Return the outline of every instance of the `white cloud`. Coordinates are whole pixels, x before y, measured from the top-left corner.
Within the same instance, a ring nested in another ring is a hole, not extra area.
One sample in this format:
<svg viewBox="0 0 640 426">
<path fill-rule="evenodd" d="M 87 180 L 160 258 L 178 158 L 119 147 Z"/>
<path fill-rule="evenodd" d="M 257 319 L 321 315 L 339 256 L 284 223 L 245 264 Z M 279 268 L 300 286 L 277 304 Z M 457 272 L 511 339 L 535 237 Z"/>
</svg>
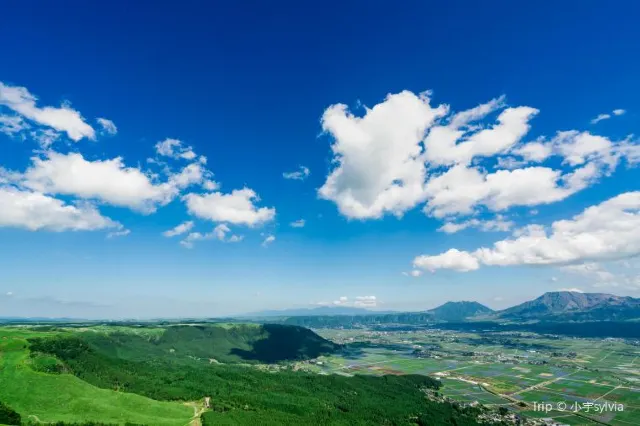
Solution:
<svg viewBox="0 0 640 426">
<path fill-rule="evenodd" d="M 505 169 L 510 170 L 519 168 L 528 164 L 528 161 L 524 160 L 519 160 L 513 157 L 510 156 L 506 157 L 498 157 L 494 168 L 501 169 Z"/>
<path fill-rule="evenodd" d="M 369 308 L 376 307 L 378 302 L 376 296 L 356 296 L 353 305 L 354 307 Z"/>
<path fill-rule="evenodd" d="M 408 91 L 391 94 L 382 102 L 364 110 L 364 114 L 356 116 L 343 104 L 331 105 L 322 116 L 322 129 L 332 137 L 333 168 L 318 192 L 319 197 L 334 202 L 344 217 L 360 219 L 378 219 L 389 213 L 399 217 L 423 202 L 425 214 L 440 218 L 455 215 L 473 215 L 486 209 L 498 212 L 518 206 L 532 206 L 558 202 L 592 185 L 615 170 L 621 158 L 625 157 L 628 165 L 640 164 L 640 146 L 630 137 L 622 141 L 613 141 L 605 137 L 575 130 L 559 132 L 550 139 L 542 136 L 532 141 L 522 142 L 530 130 L 530 122 L 540 111 L 528 106 L 507 107 L 504 96 L 468 110 L 449 115 L 449 105 L 431 106 L 428 93 L 417 95 Z M 531 165 L 544 162 L 554 156 L 565 159 L 559 166 Z M 482 123 L 493 111 L 500 111 L 494 124 Z M 498 169 L 491 173 L 486 172 L 490 168 Z M 445 229 L 455 225 L 445 225 Z"/>
<path fill-rule="evenodd" d="M 452 269 L 458 271 L 465 272 L 478 269 L 480 266 L 478 259 L 469 253 L 464 251 L 460 251 L 456 249 L 451 249 L 437 256 L 430 256 L 422 255 L 415 258 L 413 262 L 414 267 L 432 271 L 439 269 Z"/>
<path fill-rule="evenodd" d="M 506 108 L 497 118 L 497 124 L 490 128 L 480 130 L 464 138 L 465 131 L 449 126 L 445 127 L 439 126 L 432 128 L 424 142 L 426 147 L 426 158 L 431 164 L 436 165 L 469 164 L 474 157 L 490 157 L 506 151 L 519 142 L 528 132 L 530 128 L 529 121 L 540 111 L 530 107 Z"/>
<path fill-rule="evenodd" d="M 23 117 L 31 121 L 40 125 L 50 127 L 58 131 L 66 133 L 69 138 L 76 142 L 84 138 L 95 139 L 95 132 L 93 128 L 85 122 L 79 112 L 73 109 L 68 105 L 63 105 L 58 108 L 46 106 L 42 108 L 36 107 L 37 98 L 33 95 L 24 87 L 6 85 L 0 82 L 0 105 L 4 105 Z"/>
<path fill-rule="evenodd" d="M 561 155 L 569 165 L 574 166 L 583 164 L 589 160 L 596 160 L 601 161 L 609 165 L 615 165 L 617 159 L 612 157 L 613 143 L 609 139 L 599 136 L 593 135 L 588 132 L 567 131 L 557 133 L 552 142 L 559 155 Z"/>
<path fill-rule="evenodd" d="M 513 150 L 513 153 L 522 157 L 527 161 L 534 162 L 539 162 L 543 161 L 553 154 L 553 148 L 550 143 L 546 143 L 542 140 L 536 141 L 527 143 L 523 145 L 518 148 Z"/>
<path fill-rule="evenodd" d="M 290 226 L 296 228 L 300 228 L 304 227 L 306 223 L 304 219 L 300 219 L 290 223 Z"/>
<path fill-rule="evenodd" d="M 216 239 L 221 240 L 219 241 L 224 241 L 227 233 L 230 232 L 230 229 L 227 225 L 223 224 L 219 224 L 214 228 L 213 233 Z"/>
<path fill-rule="evenodd" d="M 351 300 L 346 296 L 342 296 L 330 303 L 322 302 L 316 304 L 323 305 L 344 306 L 348 307 L 369 308 L 373 308 L 378 305 L 378 301 L 376 296 L 358 296 Z"/>
<path fill-rule="evenodd" d="M 497 215 L 494 219 L 486 220 L 472 219 L 458 223 L 452 222 L 448 222 L 438 229 L 438 231 L 444 232 L 449 234 L 458 232 L 468 228 L 477 228 L 483 232 L 498 231 L 505 232 L 510 230 L 515 225 L 513 221 L 506 220 L 505 216 Z"/>
<path fill-rule="evenodd" d="M 148 213 L 155 211 L 158 205 L 166 204 L 179 194 L 181 189 L 202 180 L 202 171 L 199 164 L 190 164 L 180 172 L 170 176 L 166 183 L 154 183 L 150 177 L 139 169 L 125 166 L 121 157 L 107 160 L 88 161 L 79 153 L 61 154 L 49 151 L 45 158 L 36 157 L 32 158 L 33 164 L 24 174 L 24 185 L 31 189 L 46 193 L 71 195 L 87 199 L 96 199 L 113 205 L 126 207 Z"/>
<path fill-rule="evenodd" d="M 111 239 L 112 238 L 126 236 L 130 234 L 130 230 L 128 229 L 122 229 L 124 230 L 114 231 L 107 234 L 107 238 Z"/>
<path fill-rule="evenodd" d="M 611 115 L 606 113 L 601 113 L 603 114 L 599 114 L 598 116 L 591 120 L 591 124 L 595 124 L 601 121 L 606 120 L 611 118 Z"/>
<path fill-rule="evenodd" d="M 102 118 L 97 118 L 96 120 L 101 127 L 104 132 L 109 135 L 113 135 L 117 134 L 117 128 L 114 122 L 108 119 Z"/>
<path fill-rule="evenodd" d="M 219 224 L 211 232 L 203 234 L 199 232 L 190 233 L 179 243 L 183 246 L 187 248 L 193 248 L 194 242 L 198 241 L 211 240 L 216 240 L 224 242 L 228 242 L 233 243 L 242 241 L 244 237 L 236 235 L 232 235 L 227 239 L 227 234 L 232 231 L 227 225 L 223 224 Z"/>
<path fill-rule="evenodd" d="M 295 180 L 304 180 L 310 175 L 310 171 L 307 167 L 303 166 L 299 166 L 299 170 L 291 172 L 284 172 L 282 176 L 286 179 Z"/>
<path fill-rule="evenodd" d="M 236 234 L 232 235 L 227 239 L 227 242 L 235 243 L 236 242 L 241 242 L 244 238 L 244 236 L 234 235 Z"/>
<path fill-rule="evenodd" d="M 171 237 L 183 234 L 190 231 L 193 227 L 195 222 L 191 221 L 186 221 L 182 223 L 173 228 L 162 233 L 163 236 L 167 237 Z"/>
<path fill-rule="evenodd" d="M 492 248 L 483 247 L 470 253 L 453 249 L 436 256 L 419 256 L 414 260 L 414 264 L 424 269 L 448 268 L 463 271 L 478 269 L 480 264 L 501 266 L 516 265 L 572 265 L 591 261 L 619 259 L 640 255 L 640 191 L 624 193 L 591 207 L 569 220 L 560 220 L 553 223 L 548 231 L 542 225 L 529 225 L 514 232 L 513 237 L 494 243 Z"/>
<path fill-rule="evenodd" d="M 432 108 L 427 92 L 417 96 L 407 90 L 398 94 L 391 94 L 381 103 L 366 111 L 364 117 L 355 117 L 344 104 L 333 105 L 326 109 L 322 118 L 322 128 L 335 140 L 331 147 L 334 157 L 332 162 L 336 165 L 318 192 L 320 197 L 335 202 L 340 212 L 347 217 L 361 219 L 382 217 L 386 212 L 399 216 L 424 200 L 424 185 L 426 170 L 422 155 L 421 143 L 426 131 L 438 117 L 443 116 L 448 109 L 444 106 Z"/>
<path fill-rule="evenodd" d="M 613 116 L 612 115 L 608 113 L 603 113 L 601 114 L 600 114 L 595 118 L 591 120 L 591 124 L 595 124 L 601 121 L 609 119 Z M 624 114 L 627 112 L 623 109 L 614 109 L 611 113 L 615 116 L 619 116 Z"/>
<path fill-rule="evenodd" d="M 445 172 L 430 179 L 427 184 L 425 190 L 428 200 L 424 210 L 429 214 L 439 218 L 456 214 L 472 214 L 477 206 L 484 206 L 493 211 L 502 211 L 514 206 L 530 206 L 555 202 L 563 199 L 582 188 L 583 181 L 578 181 L 577 177 L 569 184 L 563 186 L 562 176 L 561 172 L 544 167 L 530 167 L 513 170 L 499 170 L 493 173 L 486 173 L 477 168 L 456 165 Z"/>
<path fill-rule="evenodd" d="M 556 290 L 562 292 L 571 292 L 584 293 L 584 291 L 578 288 L 560 288 Z"/>
<path fill-rule="evenodd" d="M 159 142 L 155 145 L 156 153 L 161 156 L 169 157 L 175 159 L 179 159 L 192 160 L 196 158 L 196 155 L 193 150 L 192 147 L 183 145 L 182 141 L 176 139 L 168 138 L 163 141 Z"/>
<path fill-rule="evenodd" d="M 217 192 L 205 194 L 197 194 L 193 193 L 185 195 L 183 198 L 187 206 L 189 213 L 198 217 L 216 222 L 226 222 L 234 224 L 242 224 L 250 226 L 259 225 L 271 221 L 275 216 L 275 208 L 257 207 L 253 203 L 260 200 L 256 193 L 248 187 L 240 190 L 235 190 L 228 194 Z"/>
<path fill-rule="evenodd" d="M 45 129 L 37 129 L 29 132 L 29 136 L 35 140 L 43 149 L 47 149 L 55 142 L 60 139 L 61 133 L 55 131 L 51 129 Z"/>
<path fill-rule="evenodd" d="M 403 275 L 408 276 L 414 277 L 418 277 L 422 275 L 422 271 L 420 270 L 415 269 L 408 272 L 402 272 Z"/>
<path fill-rule="evenodd" d="M 489 114 L 505 106 L 505 96 L 503 95 L 488 102 L 477 106 L 468 110 L 457 113 L 452 117 L 449 123 L 449 127 L 456 129 L 484 118 Z"/>
<path fill-rule="evenodd" d="M 273 243 L 276 239 L 276 237 L 272 235 L 268 235 L 264 240 L 262 243 L 262 247 L 266 247 Z"/>
<path fill-rule="evenodd" d="M 86 203 L 74 205 L 66 204 L 62 201 L 38 192 L 22 190 L 8 186 L 0 186 L 0 227 L 11 227 L 27 229 L 33 231 L 41 230 L 60 231 L 84 231 L 106 229 L 122 229 L 121 224 L 101 215 L 95 207 Z"/>
<path fill-rule="evenodd" d="M 205 190 L 210 191 L 215 191 L 221 188 L 219 183 L 212 180 L 207 179 L 203 182 L 202 186 Z"/>
<path fill-rule="evenodd" d="M 0 115 L 0 133 L 4 133 L 8 136 L 13 136 L 18 134 L 24 130 L 31 127 L 19 116 L 7 115 Z"/>
</svg>

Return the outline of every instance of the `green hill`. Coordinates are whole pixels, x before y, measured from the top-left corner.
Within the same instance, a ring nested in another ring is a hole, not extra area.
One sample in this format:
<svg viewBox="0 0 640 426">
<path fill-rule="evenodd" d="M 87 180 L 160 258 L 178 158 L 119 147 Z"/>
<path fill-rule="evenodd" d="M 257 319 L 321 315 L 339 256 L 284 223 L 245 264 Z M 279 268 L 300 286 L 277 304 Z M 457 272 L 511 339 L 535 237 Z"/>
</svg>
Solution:
<svg viewBox="0 0 640 426">
<path fill-rule="evenodd" d="M 49 374 L 35 370 L 34 358 L 30 356 L 27 338 L 39 336 L 53 336 L 53 333 L 33 332 L 28 330 L 0 328 L 0 400 L 12 411 L 6 410 L 4 416 L 10 416 L 13 410 L 21 415 L 23 423 L 29 420 L 39 422 L 99 422 L 117 424 L 128 422 L 151 425 L 183 426 L 189 422 L 193 415 L 193 409 L 178 402 L 166 402 L 158 401 L 139 395 L 96 387 L 71 374 Z"/>
<path fill-rule="evenodd" d="M 138 361 L 153 358 L 189 363 L 195 361 L 233 363 L 274 363 L 287 360 L 303 360 L 334 352 L 339 346 L 319 336 L 309 329 L 293 326 L 270 324 L 261 325 L 255 324 L 217 324 L 215 325 L 186 325 L 170 326 L 163 329 L 151 329 L 133 333 L 131 329 L 114 327 L 110 332 L 87 332 L 76 334 L 74 338 L 81 338 L 82 342 L 94 350 L 112 357 L 134 361 Z"/>
<path fill-rule="evenodd" d="M 375 424 L 475 426 L 481 409 L 431 401 L 425 397 L 425 390 L 440 388 L 440 382 L 425 376 L 359 376 L 321 375 L 296 371 L 288 366 L 273 367 L 269 370 L 246 363 L 309 357 L 321 352 L 334 350 L 337 346 L 300 327 L 265 325 L 218 325 L 212 326 L 158 326 L 130 327 L 92 326 L 73 328 L 0 328 L 0 400 L 8 406 L 7 415 L 20 414 L 23 422 L 84 425 L 196 425 L 199 417 L 203 426 L 224 424 L 295 425 L 362 425 Z M 211 397 L 212 407 L 202 413 L 202 400 Z M 230 360 L 231 364 L 212 362 L 205 357 Z"/>
<path fill-rule="evenodd" d="M 452 321 L 461 321 L 470 318 L 482 315 L 488 315 L 494 312 L 493 310 L 477 302 L 465 301 L 461 301 L 457 302 L 448 302 L 426 312 L 432 313 L 435 320 Z"/>
</svg>

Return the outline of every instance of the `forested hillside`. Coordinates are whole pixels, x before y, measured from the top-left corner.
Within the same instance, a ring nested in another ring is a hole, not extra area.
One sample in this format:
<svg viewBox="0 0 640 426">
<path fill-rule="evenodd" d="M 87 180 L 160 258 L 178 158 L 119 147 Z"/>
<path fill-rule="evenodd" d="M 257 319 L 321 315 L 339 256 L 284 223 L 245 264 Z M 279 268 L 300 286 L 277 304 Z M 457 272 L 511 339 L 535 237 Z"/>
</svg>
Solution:
<svg viewBox="0 0 640 426">
<path fill-rule="evenodd" d="M 339 346 L 319 336 L 308 329 L 294 326 L 271 324 L 261 325 L 251 324 L 191 325 L 170 326 L 165 329 L 141 329 L 137 334 L 128 329 L 106 333 L 81 333 L 82 341 L 100 352 L 127 360 L 143 360 L 151 358 L 169 359 L 180 362 L 189 362 L 196 360 L 230 363 L 273 363 L 281 361 L 312 358 L 335 351 Z"/>
<path fill-rule="evenodd" d="M 476 425 L 476 408 L 461 408 L 456 405 L 431 401 L 425 397 L 425 390 L 439 388 L 439 382 L 428 377 L 416 375 L 375 377 L 371 376 L 348 377 L 297 372 L 286 369 L 276 373 L 263 371 L 255 367 L 204 362 L 195 359 L 189 363 L 174 355 L 179 351 L 202 349 L 205 345 L 192 347 L 181 345 L 185 333 L 194 333 L 188 341 L 195 345 L 202 333 L 219 333 L 219 330 L 180 327 L 163 337 L 146 335 L 125 337 L 123 333 L 64 333 L 29 339 L 31 358 L 55 359 L 59 367 L 50 371 L 56 374 L 71 373 L 91 385 L 124 393 L 134 393 L 158 400 L 177 401 L 198 401 L 209 395 L 212 402 L 211 410 L 202 415 L 203 425 L 235 424 L 286 425 L 355 425 L 382 424 Z M 291 337 L 291 329 L 297 335 L 309 338 L 310 330 L 303 331 L 290 327 L 267 327 L 273 338 L 282 339 L 282 351 L 300 354 L 300 344 L 291 345 L 283 340 Z M 258 338 L 249 353 L 262 357 L 265 353 L 260 347 Z M 231 326 L 229 333 L 220 335 L 241 339 L 237 328 Z M 276 359 L 272 353 L 266 352 L 265 359 Z M 175 353 L 164 349 L 176 347 Z M 325 343 L 314 338 L 315 343 Z M 139 340 L 148 340 L 145 345 Z M 309 347 L 316 350 L 315 344 Z"/>
</svg>

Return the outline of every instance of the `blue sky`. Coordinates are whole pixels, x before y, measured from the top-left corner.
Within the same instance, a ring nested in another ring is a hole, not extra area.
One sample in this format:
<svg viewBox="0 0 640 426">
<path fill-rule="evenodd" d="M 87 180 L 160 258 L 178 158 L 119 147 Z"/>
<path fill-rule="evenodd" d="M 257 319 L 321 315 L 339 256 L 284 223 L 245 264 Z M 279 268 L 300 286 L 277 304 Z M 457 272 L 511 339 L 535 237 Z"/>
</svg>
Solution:
<svg viewBox="0 0 640 426">
<path fill-rule="evenodd" d="M 509 1 L 451 6 L 424 2 L 326 2 L 313 6 L 292 2 L 181 3 L 113 2 L 104 7 L 69 0 L 64 9 L 47 3 L 5 5 L 0 35 L 4 41 L 0 67 L 0 315 L 122 317 L 225 315 L 256 310 L 328 304 L 399 310 L 422 310 L 449 300 L 477 300 L 497 309 L 561 288 L 640 296 L 640 226 L 638 120 L 640 84 L 640 31 L 636 22 L 640 6 L 632 1 L 606 6 L 595 2 L 553 2 L 522 6 Z"/>
</svg>

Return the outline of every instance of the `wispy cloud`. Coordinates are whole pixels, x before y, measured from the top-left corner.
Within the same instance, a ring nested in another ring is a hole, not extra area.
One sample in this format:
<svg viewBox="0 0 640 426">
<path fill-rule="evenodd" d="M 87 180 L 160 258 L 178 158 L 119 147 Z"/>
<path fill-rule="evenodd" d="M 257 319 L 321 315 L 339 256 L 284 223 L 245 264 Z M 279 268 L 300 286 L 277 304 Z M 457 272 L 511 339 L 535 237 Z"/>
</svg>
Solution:
<svg viewBox="0 0 640 426">
<path fill-rule="evenodd" d="M 282 176 L 286 179 L 297 180 L 304 180 L 310 175 L 310 171 L 307 167 L 303 166 L 299 166 L 299 170 L 291 172 L 284 172 Z"/>
</svg>

